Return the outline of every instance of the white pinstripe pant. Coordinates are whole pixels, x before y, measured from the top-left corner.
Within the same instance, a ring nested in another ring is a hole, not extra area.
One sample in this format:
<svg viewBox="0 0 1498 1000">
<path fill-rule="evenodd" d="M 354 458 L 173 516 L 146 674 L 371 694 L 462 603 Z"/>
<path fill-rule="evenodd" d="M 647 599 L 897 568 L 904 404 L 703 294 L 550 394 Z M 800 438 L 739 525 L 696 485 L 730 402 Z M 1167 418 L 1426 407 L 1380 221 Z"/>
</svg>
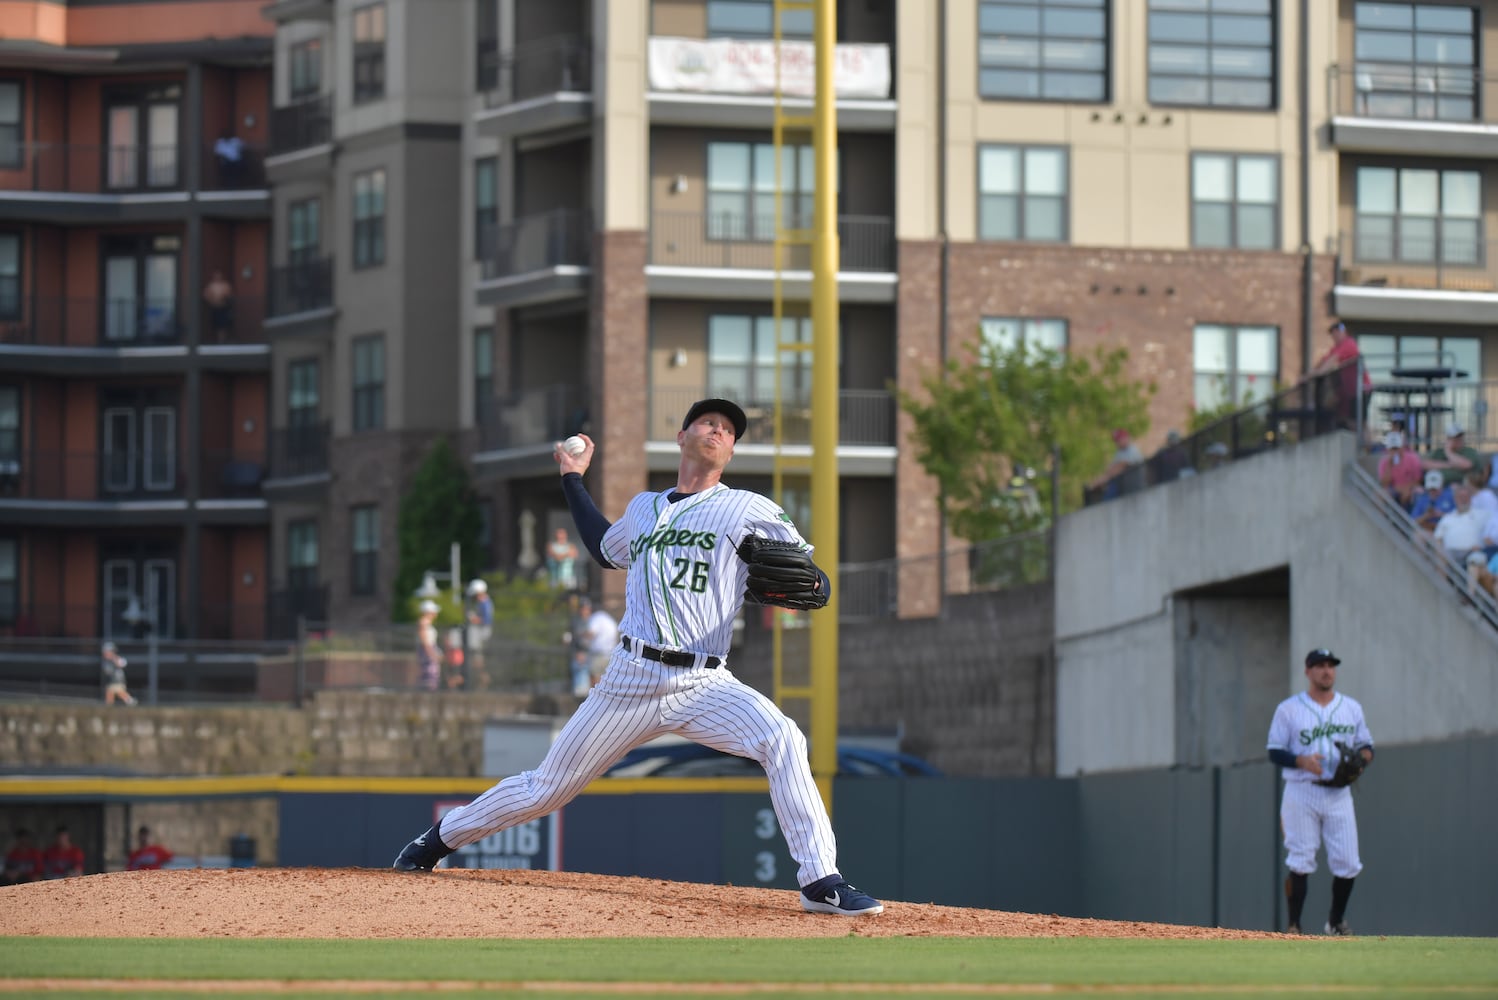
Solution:
<svg viewBox="0 0 1498 1000">
<path fill-rule="evenodd" d="M 798 883 L 803 886 L 837 871 L 835 836 L 808 763 L 805 737 L 771 700 L 735 678 L 727 669 L 679 668 L 640 658 L 617 646 L 602 678 L 563 728 L 539 767 L 504 779 L 472 802 L 445 815 L 438 830 L 444 844 L 455 849 L 561 808 L 631 749 L 655 737 L 672 732 L 715 749 L 756 760 L 766 769 L 773 806 L 791 855 L 798 865 Z"/>
<path fill-rule="evenodd" d="M 1287 856 L 1286 865 L 1291 872 L 1308 875 L 1316 870 L 1316 852 L 1324 840 L 1328 867 L 1335 877 L 1355 878 L 1362 869 L 1358 847 L 1358 835 L 1351 787 L 1332 788 L 1305 781 L 1286 781 L 1280 814 Z"/>
</svg>

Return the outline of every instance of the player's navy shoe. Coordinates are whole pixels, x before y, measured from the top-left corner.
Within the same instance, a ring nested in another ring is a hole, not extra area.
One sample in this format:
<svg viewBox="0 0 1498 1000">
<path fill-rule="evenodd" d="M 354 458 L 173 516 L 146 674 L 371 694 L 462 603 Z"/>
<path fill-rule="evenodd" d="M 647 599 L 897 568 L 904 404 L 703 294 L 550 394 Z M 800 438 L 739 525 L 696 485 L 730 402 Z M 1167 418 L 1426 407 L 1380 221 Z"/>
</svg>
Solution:
<svg viewBox="0 0 1498 1000">
<path fill-rule="evenodd" d="M 438 833 L 438 827 L 434 826 L 404 847 L 394 862 L 392 867 L 397 870 L 410 872 L 415 871 L 430 871 L 444 858 L 454 851 L 442 842 Z"/>
<path fill-rule="evenodd" d="M 1299 935 L 1302 933 L 1299 924 L 1289 923 L 1285 932 L 1288 935 Z"/>
<path fill-rule="evenodd" d="M 801 904 L 804 910 L 846 916 L 861 916 L 881 913 L 884 908 L 880 902 L 845 881 L 841 875 L 835 873 L 801 888 Z"/>
<path fill-rule="evenodd" d="M 1353 936 L 1347 921 L 1343 920 L 1335 924 L 1329 922 L 1325 924 L 1324 931 L 1326 935 L 1339 936 Z"/>
</svg>

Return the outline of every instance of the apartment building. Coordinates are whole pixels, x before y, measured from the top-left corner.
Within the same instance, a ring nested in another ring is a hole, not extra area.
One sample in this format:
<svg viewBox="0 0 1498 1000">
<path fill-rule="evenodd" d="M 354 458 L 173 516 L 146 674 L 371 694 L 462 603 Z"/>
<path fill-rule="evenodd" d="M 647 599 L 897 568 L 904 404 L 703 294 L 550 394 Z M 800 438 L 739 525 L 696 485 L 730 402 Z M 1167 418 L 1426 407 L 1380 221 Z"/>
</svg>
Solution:
<svg viewBox="0 0 1498 1000">
<path fill-rule="evenodd" d="M 161 637 L 254 638 L 264 635 L 268 600 L 269 506 L 260 489 L 266 458 L 270 355 L 262 326 L 271 202 L 262 167 L 267 144 L 273 30 L 253 0 L 197 0 L 183 4 L 15 2 L 0 8 L 0 631 L 35 638 L 133 636 L 125 615 L 133 602 Z"/>
<path fill-rule="evenodd" d="M 274 40 L 264 214 L 231 230 L 263 233 L 261 408 L 265 474 L 253 491 L 267 605 L 352 624 L 388 621 L 399 495 L 435 435 L 456 437 L 484 496 L 493 566 L 531 568 L 553 529 L 570 527 L 550 456 L 551 441 L 583 428 L 601 444 L 589 484 L 603 511 L 618 513 L 633 493 L 673 482 L 680 414 L 709 393 L 738 397 L 755 418 L 731 468 L 734 484 L 769 490 L 776 344 L 809 337 L 806 262 L 792 251 L 782 274 L 787 319 L 777 331 L 772 316 L 775 175 L 788 219 L 810 206 L 810 150 L 793 137 L 777 169 L 772 145 L 771 0 L 279 0 L 263 7 Z M 841 551 L 845 564 L 930 556 L 946 541 L 932 484 L 906 446 L 894 394 L 982 338 L 1089 351 L 1100 345 L 1128 347 L 1133 374 L 1156 384 L 1147 446 L 1188 425 L 1192 413 L 1295 382 L 1328 346 L 1323 331 L 1333 315 L 1349 322 L 1378 373 L 1405 362 L 1446 358 L 1478 379 L 1498 377 L 1498 272 L 1491 233 L 1498 211 L 1498 75 L 1483 63 L 1498 41 L 1498 0 L 929 0 L 837 0 Z M 806 453 L 810 363 L 802 357 L 781 368 L 785 448 Z M 903 577 L 893 591 L 859 596 L 876 613 L 931 614 L 939 587 Z M 211 392 L 200 320 L 184 334 L 184 399 L 197 365 L 200 409 L 247 396 Z M 102 319 L 88 350 L 56 348 L 72 379 L 100 379 Z M 227 203 L 187 189 L 209 243 Z M 36 601 L 35 569 L 11 570 L 12 606 L 28 611 Z M 814 536 L 805 481 L 790 475 L 784 504 Z M 11 202 L 44 202 L 35 182 L 0 174 Z M 198 574 L 204 576 L 219 521 L 200 514 Z M 182 502 L 201 511 L 213 476 L 201 465 Z M 44 372 L 10 371 L 1 377 L 31 401 Z M 790 41 L 810 38 L 809 16 L 790 12 L 780 26 Z M 28 415 L 18 436 L 26 479 L 36 420 Z M 77 544 L 70 525 L 53 545 Z"/>
</svg>

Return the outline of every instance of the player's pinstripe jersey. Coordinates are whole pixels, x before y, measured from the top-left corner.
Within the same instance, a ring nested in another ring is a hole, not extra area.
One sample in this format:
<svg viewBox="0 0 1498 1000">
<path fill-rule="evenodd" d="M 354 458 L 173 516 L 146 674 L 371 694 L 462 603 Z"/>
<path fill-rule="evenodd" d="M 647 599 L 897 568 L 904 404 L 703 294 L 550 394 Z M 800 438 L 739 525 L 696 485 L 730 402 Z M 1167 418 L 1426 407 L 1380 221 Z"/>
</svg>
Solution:
<svg viewBox="0 0 1498 1000">
<path fill-rule="evenodd" d="M 734 620 L 745 590 L 747 567 L 737 556 L 735 549 L 748 534 L 807 544 L 780 506 L 761 494 L 718 485 L 669 503 L 670 491 L 639 494 L 630 502 L 623 517 L 611 525 L 600 544 L 603 555 L 615 568 L 627 569 L 626 612 L 619 631 L 658 647 L 726 657 L 729 648 Z"/>
<path fill-rule="evenodd" d="M 1268 734 L 1268 749 L 1285 749 L 1297 755 L 1322 754 L 1322 780 L 1329 780 L 1335 772 L 1339 759 L 1339 752 L 1334 744 L 1341 743 L 1353 746 L 1371 746 L 1373 741 L 1365 720 L 1362 706 L 1355 700 L 1338 692 L 1325 708 L 1312 700 L 1308 693 L 1303 691 L 1281 702 L 1275 712 Z M 1285 780 L 1292 782 L 1309 782 L 1317 780 L 1312 774 L 1297 768 L 1284 768 Z"/>
</svg>

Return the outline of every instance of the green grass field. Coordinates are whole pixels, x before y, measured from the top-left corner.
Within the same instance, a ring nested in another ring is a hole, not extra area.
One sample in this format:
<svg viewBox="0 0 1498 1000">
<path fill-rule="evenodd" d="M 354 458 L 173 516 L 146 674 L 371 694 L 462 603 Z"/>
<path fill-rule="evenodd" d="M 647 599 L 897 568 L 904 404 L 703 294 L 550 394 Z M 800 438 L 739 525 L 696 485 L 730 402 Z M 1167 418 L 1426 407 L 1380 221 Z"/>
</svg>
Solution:
<svg viewBox="0 0 1498 1000">
<path fill-rule="evenodd" d="M 1060 993 L 1119 993 L 1131 996 L 1242 997 L 1318 994 L 1365 997 L 1498 996 L 1498 943 L 1490 939 L 1448 938 L 1295 939 L 1252 941 L 1140 940 L 1071 938 L 870 938 L 851 936 L 836 939 L 350 940 L 0 938 L 0 996 L 93 997 L 173 996 L 298 997 L 532 996 L 553 998 L 634 996 L 719 997 L 1045 996 Z"/>
</svg>

